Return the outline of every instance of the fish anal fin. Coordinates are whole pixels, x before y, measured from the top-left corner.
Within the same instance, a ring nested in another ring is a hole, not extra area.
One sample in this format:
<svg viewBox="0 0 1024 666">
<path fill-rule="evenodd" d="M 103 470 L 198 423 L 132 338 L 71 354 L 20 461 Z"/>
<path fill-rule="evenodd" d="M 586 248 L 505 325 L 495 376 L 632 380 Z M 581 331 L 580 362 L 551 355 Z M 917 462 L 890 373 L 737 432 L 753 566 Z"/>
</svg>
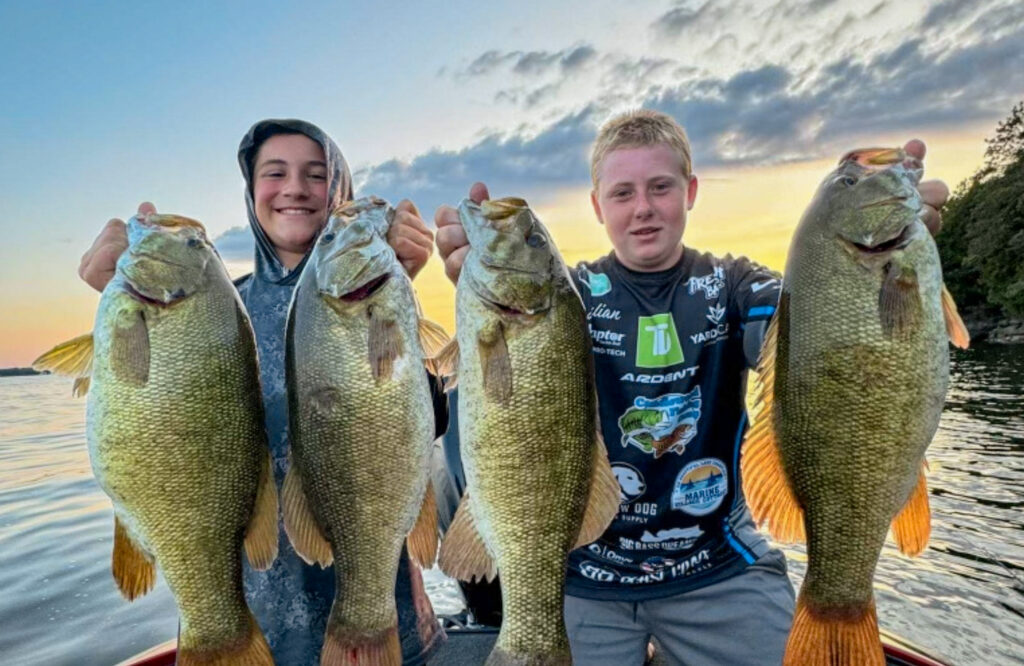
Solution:
<svg viewBox="0 0 1024 666">
<path fill-rule="evenodd" d="M 254 503 L 252 515 L 244 539 L 244 547 L 248 561 L 256 570 L 267 570 L 277 556 L 278 546 L 278 494 L 272 470 L 272 464 L 268 453 L 264 458 L 257 492 Z"/>
<path fill-rule="evenodd" d="M 931 527 L 927 484 L 923 462 L 915 486 L 904 506 L 894 519 L 891 526 L 893 536 L 901 552 L 909 556 L 917 556 L 926 548 L 930 535 Z"/>
<path fill-rule="evenodd" d="M 470 495 L 468 491 L 463 496 L 452 522 L 441 543 L 439 559 L 440 568 L 448 575 L 460 580 L 469 581 L 480 579 L 493 580 L 497 574 L 496 565 L 475 525 L 469 509 Z"/>
<path fill-rule="evenodd" d="M 425 365 L 433 374 L 437 375 L 437 363 L 435 359 L 451 340 L 447 332 L 438 324 L 421 317 L 418 321 L 418 333 L 420 345 L 423 352 Z"/>
<path fill-rule="evenodd" d="M 776 312 L 767 329 L 759 358 L 752 423 L 744 438 L 741 462 L 741 475 L 744 494 L 755 522 L 766 527 L 776 540 L 787 544 L 806 541 L 803 512 L 788 480 L 779 450 L 773 415 L 776 372 L 781 323 L 788 314 L 788 295 L 784 292 Z"/>
<path fill-rule="evenodd" d="M 340 625 L 333 621 L 334 609 L 330 621 L 329 619 L 319 666 L 402 666 L 402 657 L 397 628 L 397 620 L 395 625 L 377 633 L 370 633 Z"/>
<path fill-rule="evenodd" d="M 620 496 L 620 488 L 609 463 L 604 444 L 598 433 L 594 454 L 587 504 L 577 541 L 573 547 L 577 548 L 596 541 L 607 528 L 618 512 Z"/>
<path fill-rule="evenodd" d="M 478 343 L 481 369 L 483 378 L 484 392 L 489 399 L 502 405 L 508 404 L 512 393 L 512 369 L 503 327 L 499 321 L 493 320 L 480 329 L 478 336 Z"/>
<path fill-rule="evenodd" d="M 64 342 L 57 345 L 33 361 L 32 366 L 36 371 L 48 371 L 58 374 L 75 378 L 73 389 L 73 396 L 78 397 L 83 396 L 88 390 L 92 367 L 94 351 L 93 333 L 88 333 Z"/>
<path fill-rule="evenodd" d="M 333 553 L 310 508 L 299 471 L 293 460 L 290 464 L 282 486 L 282 499 L 283 519 L 285 531 L 295 551 L 308 564 L 316 563 L 325 568 L 333 564 Z"/>
<path fill-rule="evenodd" d="M 148 593 L 155 584 L 156 576 L 155 563 L 134 540 L 119 519 L 115 516 L 114 540 L 112 558 L 112 574 L 121 593 L 127 600 L 131 601 Z"/>
<path fill-rule="evenodd" d="M 879 635 L 875 605 L 873 599 L 863 607 L 816 610 L 802 595 L 798 598 L 793 625 L 787 641 L 783 666 L 828 666 L 834 664 L 856 664 L 860 666 L 885 666 L 885 658 Z"/>
<path fill-rule="evenodd" d="M 900 266 L 890 261 L 885 268 L 885 273 L 879 294 L 878 309 L 883 336 L 887 339 L 901 339 L 915 329 L 920 318 L 921 306 L 919 286 L 916 274 L 909 268 Z"/>
<path fill-rule="evenodd" d="M 402 345 L 396 323 L 393 319 L 385 315 L 380 308 L 371 308 L 368 341 L 369 362 L 374 379 L 378 382 L 391 378 L 394 362 L 402 353 Z"/>
<path fill-rule="evenodd" d="M 143 312 L 139 310 L 124 310 L 115 322 L 112 329 L 110 353 L 110 366 L 118 379 L 136 388 L 141 388 L 148 382 L 150 366 L 150 344 L 147 326 Z"/>
<path fill-rule="evenodd" d="M 255 619 L 250 613 L 250 626 L 247 634 L 222 645 L 197 645 L 188 633 L 184 623 L 177 647 L 176 666 L 274 666 L 273 658 L 268 644 Z"/>
<path fill-rule="evenodd" d="M 941 302 L 946 330 L 953 345 L 961 349 L 968 349 L 970 341 L 970 335 L 958 312 L 958 309 L 952 296 L 944 284 L 941 293 Z"/>
<path fill-rule="evenodd" d="M 428 568 L 432 566 L 436 558 L 438 542 L 438 524 L 436 499 L 433 488 L 432 483 L 428 482 L 423 501 L 416 522 L 407 538 L 408 551 L 411 558 L 423 567 Z"/>
</svg>

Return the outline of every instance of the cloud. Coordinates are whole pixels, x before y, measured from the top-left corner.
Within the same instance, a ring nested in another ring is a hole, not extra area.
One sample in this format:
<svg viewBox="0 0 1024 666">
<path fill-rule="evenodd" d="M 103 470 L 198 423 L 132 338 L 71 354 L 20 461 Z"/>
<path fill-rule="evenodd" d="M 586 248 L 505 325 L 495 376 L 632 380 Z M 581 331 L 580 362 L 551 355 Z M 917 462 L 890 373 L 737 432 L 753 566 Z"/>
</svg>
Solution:
<svg viewBox="0 0 1024 666">
<path fill-rule="evenodd" d="M 250 260 L 254 257 L 255 251 L 254 237 L 249 227 L 231 227 L 212 241 L 223 261 L 244 260 Z"/>
<path fill-rule="evenodd" d="M 455 78 L 487 76 L 508 65 L 514 73 L 525 76 L 540 76 L 556 70 L 563 74 L 570 74 L 583 68 L 595 59 L 597 51 L 589 44 L 579 44 L 557 51 L 508 51 L 488 50 L 473 60 L 463 70 L 452 70 Z"/>
</svg>

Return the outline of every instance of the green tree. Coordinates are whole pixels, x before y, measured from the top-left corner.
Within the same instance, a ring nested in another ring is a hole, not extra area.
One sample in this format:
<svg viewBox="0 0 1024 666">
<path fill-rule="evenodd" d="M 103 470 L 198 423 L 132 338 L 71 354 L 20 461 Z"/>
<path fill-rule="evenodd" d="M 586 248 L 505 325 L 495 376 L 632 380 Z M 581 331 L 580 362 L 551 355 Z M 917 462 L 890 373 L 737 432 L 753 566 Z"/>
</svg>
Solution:
<svg viewBox="0 0 1024 666">
<path fill-rule="evenodd" d="M 960 306 L 985 305 L 996 308 L 1003 313 L 1019 316 L 1024 315 L 1024 101 L 1014 107 L 1009 117 L 999 124 L 993 137 L 989 139 L 984 164 L 976 173 L 958 186 L 944 213 L 944 228 L 937 238 L 947 284 Z"/>
</svg>

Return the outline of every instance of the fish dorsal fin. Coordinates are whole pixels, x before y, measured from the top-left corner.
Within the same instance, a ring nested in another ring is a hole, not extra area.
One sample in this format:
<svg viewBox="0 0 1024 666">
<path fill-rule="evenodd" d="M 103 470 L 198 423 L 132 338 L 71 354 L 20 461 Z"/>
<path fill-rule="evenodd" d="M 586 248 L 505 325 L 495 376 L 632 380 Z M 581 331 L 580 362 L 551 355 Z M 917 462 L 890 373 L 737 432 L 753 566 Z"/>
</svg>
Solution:
<svg viewBox="0 0 1024 666">
<path fill-rule="evenodd" d="M 272 470 L 272 463 L 268 451 L 261 468 L 259 484 L 251 518 L 245 534 L 244 545 L 247 558 L 252 567 L 258 570 L 267 570 L 276 558 L 278 549 L 278 494 Z"/>
<path fill-rule="evenodd" d="M 135 388 L 141 388 L 148 383 L 150 368 L 150 341 L 145 316 L 141 310 L 129 309 L 119 313 L 112 328 L 109 363 L 112 370 L 117 379 Z"/>
<path fill-rule="evenodd" d="M 512 390 L 512 369 L 503 327 L 500 321 L 491 320 L 481 328 L 478 334 L 478 343 L 480 362 L 483 379 L 484 393 L 489 399 L 502 405 L 506 405 L 511 398 Z"/>
<path fill-rule="evenodd" d="M 417 520 L 407 538 L 407 544 L 409 556 L 422 567 L 427 568 L 431 567 L 436 559 L 438 542 L 438 526 L 436 498 L 431 482 L 428 482 Z"/>
<path fill-rule="evenodd" d="M 127 600 L 131 601 L 146 594 L 153 588 L 156 578 L 156 571 L 153 559 L 139 546 L 115 515 L 114 540 L 111 566 L 114 579 L 121 593 Z"/>
<path fill-rule="evenodd" d="M 901 552 L 911 557 L 919 555 L 926 548 L 930 535 L 930 512 L 924 462 L 922 464 L 916 484 L 904 506 L 894 519 L 891 526 L 893 536 Z"/>
<path fill-rule="evenodd" d="M 476 526 L 469 509 L 471 499 L 469 490 L 463 496 L 452 522 L 441 544 L 439 559 L 440 568 L 448 575 L 463 581 L 483 580 L 492 581 L 497 575 L 496 565 L 483 540 Z"/>
<path fill-rule="evenodd" d="M 371 308 L 368 342 L 369 361 L 374 379 L 378 382 L 391 378 L 394 362 L 402 353 L 402 343 L 396 323 L 392 318 L 388 317 L 378 308 Z"/>
<path fill-rule="evenodd" d="M 803 512 L 792 490 L 785 472 L 779 450 L 773 415 L 774 392 L 780 321 L 788 315 L 788 294 L 783 292 L 778 308 L 767 329 L 758 362 L 758 376 L 755 388 L 755 404 L 751 426 L 745 435 L 741 463 L 741 476 L 745 498 L 757 525 L 765 525 L 773 537 L 780 542 L 789 543 L 806 541 Z"/>
<path fill-rule="evenodd" d="M 32 366 L 36 371 L 47 371 L 74 378 L 73 395 L 79 397 L 87 393 L 91 376 L 94 350 L 93 333 L 87 333 L 57 345 L 33 361 Z"/>
<path fill-rule="evenodd" d="M 295 551 L 308 564 L 318 563 L 323 569 L 333 564 L 333 553 L 310 509 L 308 500 L 304 491 L 300 473 L 293 460 L 290 460 L 289 468 L 285 476 L 282 491 L 283 520 L 285 531 Z"/>
<path fill-rule="evenodd" d="M 953 345 L 961 349 L 968 349 L 970 341 L 970 335 L 958 312 L 958 309 L 952 296 L 944 284 L 943 284 L 941 296 L 941 300 L 944 319 L 947 332 Z"/>
<path fill-rule="evenodd" d="M 620 493 L 620 488 L 609 463 L 603 440 L 598 430 L 595 446 L 587 504 L 577 541 L 574 549 L 596 541 L 607 528 L 618 512 Z"/>
</svg>

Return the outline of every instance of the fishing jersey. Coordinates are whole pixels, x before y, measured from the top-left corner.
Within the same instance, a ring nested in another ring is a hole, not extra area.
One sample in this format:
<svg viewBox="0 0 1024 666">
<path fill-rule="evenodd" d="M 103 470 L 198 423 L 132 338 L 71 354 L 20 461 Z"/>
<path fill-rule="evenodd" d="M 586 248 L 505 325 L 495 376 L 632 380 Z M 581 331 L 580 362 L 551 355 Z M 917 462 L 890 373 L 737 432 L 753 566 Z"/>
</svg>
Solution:
<svg viewBox="0 0 1024 666">
<path fill-rule="evenodd" d="M 778 275 L 742 257 L 718 257 L 686 247 L 680 261 L 668 270 L 646 273 L 626 269 L 612 253 L 592 263 L 582 262 L 571 272 L 583 299 L 593 345 L 601 429 L 612 468 L 620 488 L 620 506 L 614 521 L 597 541 L 570 553 L 567 594 L 593 599 L 640 600 L 673 595 L 736 575 L 770 548 L 753 526 L 739 485 L 739 449 L 747 423 L 745 404 L 746 361 L 743 350 L 743 330 L 748 323 L 771 318 L 782 286 Z"/>
</svg>

